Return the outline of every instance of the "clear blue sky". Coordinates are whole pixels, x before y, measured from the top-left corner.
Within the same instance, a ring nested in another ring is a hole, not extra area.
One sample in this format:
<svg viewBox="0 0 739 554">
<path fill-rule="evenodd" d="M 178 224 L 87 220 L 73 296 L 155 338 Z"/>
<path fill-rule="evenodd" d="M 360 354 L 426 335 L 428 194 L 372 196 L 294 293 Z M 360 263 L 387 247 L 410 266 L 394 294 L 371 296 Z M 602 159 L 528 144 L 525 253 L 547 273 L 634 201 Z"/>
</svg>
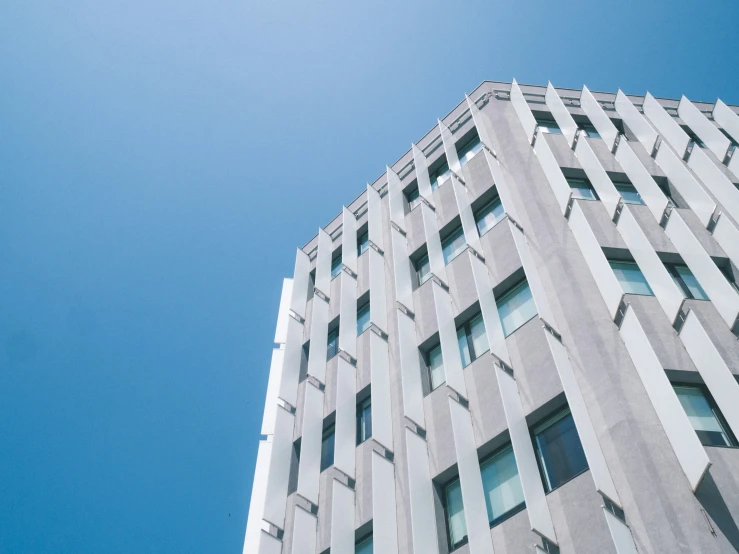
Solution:
<svg viewBox="0 0 739 554">
<path fill-rule="evenodd" d="M 629 92 L 739 102 L 739 74 L 735 67 L 739 2 L 585 1 L 448 2 L 282 2 L 167 0 L 5 1 L 0 3 L 0 522 L 0 553 L 241 553 L 281 282 L 292 271 L 295 248 L 308 240 L 431 126 L 484 79 L 526 82 Z"/>
</svg>

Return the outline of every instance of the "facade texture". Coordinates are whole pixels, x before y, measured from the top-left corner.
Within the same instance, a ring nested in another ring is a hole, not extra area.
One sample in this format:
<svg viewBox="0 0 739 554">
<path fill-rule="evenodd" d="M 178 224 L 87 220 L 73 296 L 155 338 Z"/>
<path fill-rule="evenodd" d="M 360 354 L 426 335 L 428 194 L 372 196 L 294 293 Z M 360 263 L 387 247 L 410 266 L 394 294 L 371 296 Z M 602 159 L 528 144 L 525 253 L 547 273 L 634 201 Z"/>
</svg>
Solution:
<svg viewBox="0 0 739 554">
<path fill-rule="evenodd" d="M 725 105 L 627 95 L 520 85 L 485 81 L 297 253 L 293 278 L 284 280 L 260 444 L 244 550 L 247 554 L 401 554 L 634 553 L 726 553 L 739 551 L 739 401 L 738 290 L 733 279 L 739 263 L 739 156 L 739 109 Z"/>
</svg>

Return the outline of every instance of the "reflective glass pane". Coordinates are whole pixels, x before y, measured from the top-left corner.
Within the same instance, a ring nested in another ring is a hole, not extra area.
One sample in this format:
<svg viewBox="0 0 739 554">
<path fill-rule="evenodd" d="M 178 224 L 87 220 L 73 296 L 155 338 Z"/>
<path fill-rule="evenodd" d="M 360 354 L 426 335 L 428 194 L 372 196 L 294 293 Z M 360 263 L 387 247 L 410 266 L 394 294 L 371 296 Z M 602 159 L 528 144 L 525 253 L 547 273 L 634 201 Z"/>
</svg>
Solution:
<svg viewBox="0 0 739 554">
<path fill-rule="evenodd" d="M 697 280 L 688 267 L 683 265 L 677 265 L 673 267 L 677 273 L 690 294 L 692 298 L 702 300 L 709 300 L 709 298 L 698 282 Z"/>
<path fill-rule="evenodd" d="M 481 472 L 489 521 L 491 525 L 502 518 L 507 513 L 519 507 L 524 503 L 524 499 L 514 454 L 512 448 L 508 447 L 481 465 Z"/>
<path fill-rule="evenodd" d="M 470 336 L 474 352 L 474 358 L 476 359 L 489 350 L 489 346 L 485 328 L 481 313 L 470 321 Z"/>
<path fill-rule="evenodd" d="M 430 265 L 428 256 L 425 256 L 417 261 L 416 267 L 419 284 L 419 286 L 427 281 L 431 277 Z"/>
<path fill-rule="evenodd" d="M 588 468 L 587 461 L 572 417 L 568 409 L 550 421 L 539 427 L 536 433 L 536 448 L 547 491 L 551 491 Z"/>
<path fill-rule="evenodd" d="M 445 264 L 448 264 L 462 252 L 466 248 L 466 244 L 462 228 L 459 227 L 448 237 L 442 242 L 442 250 Z"/>
<path fill-rule="evenodd" d="M 328 334 L 327 354 L 327 359 L 333 358 L 338 352 L 338 330 L 334 330 Z"/>
<path fill-rule="evenodd" d="M 357 255 L 359 256 L 367 250 L 369 242 L 368 239 L 368 233 L 364 232 L 358 237 L 357 246 Z"/>
<path fill-rule="evenodd" d="M 458 156 L 461 166 L 463 166 L 473 158 L 482 148 L 482 144 L 478 136 L 476 136 L 468 142 L 462 149 L 458 151 Z"/>
<path fill-rule="evenodd" d="M 449 534 L 450 544 L 453 548 L 462 543 L 467 534 L 466 523 L 463 508 L 462 496 L 460 483 L 458 480 L 446 486 L 446 492 L 447 522 Z"/>
<path fill-rule="evenodd" d="M 335 277 L 340 273 L 342 265 L 342 260 L 341 256 L 337 256 L 339 257 L 333 259 L 332 261 L 331 270 L 331 277 Z"/>
<path fill-rule="evenodd" d="M 632 262 L 618 262 L 608 260 L 625 294 L 654 295 L 637 264 Z"/>
<path fill-rule="evenodd" d="M 505 214 L 503 207 L 499 199 L 496 199 L 489 203 L 481 210 L 476 214 L 476 221 L 479 234 L 481 236 L 493 227 L 496 223 L 502 219 Z"/>
<path fill-rule="evenodd" d="M 552 120 L 537 120 L 537 123 L 542 133 L 555 134 L 562 134 L 561 130 L 556 122 Z"/>
<path fill-rule="evenodd" d="M 593 138 L 600 138 L 600 136 L 594 126 L 587 124 L 583 124 L 581 127 L 588 137 Z"/>
<path fill-rule="evenodd" d="M 358 311 L 357 316 L 357 335 L 361 335 L 364 331 L 370 327 L 370 308 L 369 303 L 365 303 Z"/>
<path fill-rule="evenodd" d="M 535 316 L 537 313 L 536 307 L 528 284 L 524 281 L 501 299 L 497 304 L 498 309 L 504 333 L 506 337 L 512 333 Z"/>
<path fill-rule="evenodd" d="M 630 204 L 638 204 L 643 205 L 644 203 L 640 195 L 635 188 L 631 184 L 625 183 L 614 183 L 614 185 L 617 190 L 622 197 L 625 203 Z"/>
<path fill-rule="evenodd" d="M 445 376 L 442 357 L 441 347 L 439 344 L 429 352 L 428 356 L 429 368 L 431 385 L 432 391 L 445 382 Z"/>
<path fill-rule="evenodd" d="M 334 430 L 333 426 L 324 433 L 322 441 L 321 458 L 321 471 L 323 471 L 334 464 Z"/>
<path fill-rule="evenodd" d="M 371 536 L 370 538 L 363 541 L 356 546 L 355 550 L 355 554 L 373 554 L 373 540 Z"/>
<path fill-rule="evenodd" d="M 465 328 L 462 327 L 457 330 L 457 336 L 460 353 L 462 361 L 462 366 L 465 367 L 470 364 L 472 360 Z"/>
<path fill-rule="evenodd" d="M 582 179 L 566 179 L 572 191 L 572 198 L 591 200 L 597 200 L 598 198 L 589 182 Z"/>
<path fill-rule="evenodd" d="M 368 398 L 359 405 L 357 409 L 357 445 L 372 437 L 371 399 Z"/>
<path fill-rule="evenodd" d="M 442 184 L 451 176 L 451 172 L 446 162 L 439 167 L 439 168 L 432 172 L 430 174 L 431 187 L 432 191 L 436 190 Z"/>
<path fill-rule="evenodd" d="M 420 203 L 419 189 L 415 189 L 407 195 L 407 199 L 409 204 L 409 209 L 411 210 Z"/>
<path fill-rule="evenodd" d="M 682 386 L 675 386 L 674 389 L 693 427 L 702 443 L 707 446 L 730 446 L 731 442 L 722 425 L 717 418 L 711 406 L 700 388 L 696 387 Z"/>
</svg>

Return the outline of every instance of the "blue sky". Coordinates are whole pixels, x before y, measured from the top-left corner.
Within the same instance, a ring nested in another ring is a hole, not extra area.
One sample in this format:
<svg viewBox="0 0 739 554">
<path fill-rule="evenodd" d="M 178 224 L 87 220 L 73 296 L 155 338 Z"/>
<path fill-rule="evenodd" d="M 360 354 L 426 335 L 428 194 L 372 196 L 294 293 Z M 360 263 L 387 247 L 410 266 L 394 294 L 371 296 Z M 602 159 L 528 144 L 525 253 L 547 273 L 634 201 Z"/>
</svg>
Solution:
<svg viewBox="0 0 739 554">
<path fill-rule="evenodd" d="M 306 242 L 405 150 L 484 79 L 540 84 L 642 93 L 739 103 L 739 75 L 732 63 L 738 47 L 739 2 L 726 1 L 684 2 L 519 1 L 515 2 L 296 2 L 89 0 L 0 2 L 0 440 L 0 553 L 241 553 L 281 282 L 293 270 L 294 248 Z"/>
</svg>

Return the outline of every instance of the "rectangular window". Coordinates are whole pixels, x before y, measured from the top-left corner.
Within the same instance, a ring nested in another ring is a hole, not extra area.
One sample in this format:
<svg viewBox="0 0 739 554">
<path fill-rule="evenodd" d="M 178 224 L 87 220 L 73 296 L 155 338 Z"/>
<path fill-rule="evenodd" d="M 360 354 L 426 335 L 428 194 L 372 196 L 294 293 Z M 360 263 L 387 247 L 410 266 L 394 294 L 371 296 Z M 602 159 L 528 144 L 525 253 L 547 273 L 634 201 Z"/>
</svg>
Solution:
<svg viewBox="0 0 739 554">
<path fill-rule="evenodd" d="M 442 241 L 442 251 L 445 263 L 448 264 L 460 254 L 466 247 L 466 243 L 462 227 L 461 226 L 456 228 L 453 232 Z"/>
<path fill-rule="evenodd" d="M 614 182 L 613 184 L 623 199 L 624 203 L 628 204 L 632 204 L 643 205 L 644 202 L 639 193 L 631 183 Z"/>
<path fill-rule="evenodd" d="M 546 491 L 552 491 L 589 468 L 570 409 L 567 408 L 534 429 L 535 445 L 538 460 Z"/>
<path fill-rule="evenodd" d="M 332 259 L 331 270 L 331 277 L 334 278 L 341 272 L 342 264 L 342 259 L 341 255 L 340 255 Z"/>
<path fill-rule="evenodd" d="M 538 314 L 537 310 L 529 287 L 527 281 L 523 281 L 497 301 L 497 306 L 504 334 L 507 337 Z"/>
<path fill-rule="evenodd" d="M 429 370 L 430 386 L 433 391 L 445 382 L 445 373 L 443 365 L 441 346 L 440 344 L 430 350 L 427 355 L 427 363 Z"/>
<path fill-rule="evenodd" d="M 482 315 L 479 314 L 457 329 L 457 336 L 463 368 L 478 358 L 484 353 L 489 351 L 489 347 Z"/>
<path fill-rule="evenodd" d="M 524 507 L 524 500 L 522 488 L 512 447 L 509 445 L 481 464 L 481 472 L 489 522 L 491 526 L 499 522 L 508 515 Z"/>
<path fill-rule="evenodd" d="M 543 119 L 536 119 L 537 124 L 542 133 L 555 134 L 563 134 L 558 124 L 554 120 L 541 118 Z"/>
<path fill-rule="evenodd" d="M 357 335 L 360 335 L 370 327 L 370 305 L 368 301 L 358 309 L 357 314 Z"/>
<path fill-rule="evenodd" d="M 327 350 L 327 360 L 329 360 L 335 356 L 338 352 L 338 340 L 339 332 L 338 328 L 328 333 Z"/>
<path fill-rule="evenodd" d="M 709 298 L 696 279 L 688 267 L 684 265 L 670 264 L 665 264 L 674 281 L 680 288 L 686 298 L 701 300 L 709 300 Z"/>
<path fill-rule="evenodd" d="M 654 294 L 638 266 L 635 262 L 624 262 L 609 260 L 610 265 L 625 294 L 652 295 Z"/>
<path fill-rule="evenodd" d="M 461 487 L 459 478 L 445 486 L 444 495 L 445 508 L 450 550 L 453 550 L 467 542 L 467 532 L 465 516 L 463 506 Z"/>
<path fill-rule="evenodd" d="M 471 160 L 476 154 L 482 150 L 483 146 L 480 140 L 478 135 L 474 135 L 465 145 L 458 149 L 458 156 L 461 166 L 463 166 Z"/>
<path fill-rule="evenodd" d="M 710 396 L 703 387 L 684 385 L 673 385 L 675 392 L 702 444 L 706 446 L 736 446 L 736 442 L 730 432 L 725 420 Z"/>
<path fill-rule="evenodd" d="M 357 256 L 361 256 L 361 254 L 367 250 L 369 246 L 368 232 L 366 231 L 358 235 L 357 242 Z"/>
<path fill-rule="evenodd" d="M 592 124 L 584 123 L 579 125 L 579 126 L 589 138 L 601 138 L 598 132 Z"/>
<path fill-rule="evenodd" d="M 373 554 L 373 539 L 371 536 L 368 538 L 363 540 L 355 546 L 355 554 Z"/>
<path fill-rule="evenodd" d="M 479 235 L 482 236 L 503 218 L 505 214 L 502 204 L 499 198 L 495 198 L 484 206 L 475 214 L 475 218 Z"/>
<path fill-rule="evenodd" d="M 372 433 L 371 401 L 371 398 L 367 398 L 357 406 L 357 445 L 358 445 L 372 437 Z"/>
<path fill-rule="evenodd" d="M 430 172 L 431 189 L 434 191 L 441 185 L 451 176 L 451 172 L 445 160 L 438 168 Z"/>
<path fill-rule="evenodd" d="M 568 178 L 567 181 L 572 191 L 572 197 L 577 199 L 592 200 L 598 200 L 598 197 L 591 184 L 587 179 L 578 179 Z"/>
<path fill-rule="evenodd" d="M 431 276 L 430 265 L 428 255 L 424 255 L 424 256 L 417 260 L 415 265 L 419 284 L 419 286 L 426 282 Z"/>
<path fill-rule="evenodd" d="M 322 472 L 334 464 L 334 446 L 335 430 L 334 425 L 332 425 L 324 431 L 322 439 L 321 460 L 320 471 Z"/>
<path fill-rule="evenodd" d="M 420 205 L 421 200 L 418 187 L 406 194 L 406 199 L 409 205 L 409 210 L 413 210 L 419 203 Z"/>
</svg>

